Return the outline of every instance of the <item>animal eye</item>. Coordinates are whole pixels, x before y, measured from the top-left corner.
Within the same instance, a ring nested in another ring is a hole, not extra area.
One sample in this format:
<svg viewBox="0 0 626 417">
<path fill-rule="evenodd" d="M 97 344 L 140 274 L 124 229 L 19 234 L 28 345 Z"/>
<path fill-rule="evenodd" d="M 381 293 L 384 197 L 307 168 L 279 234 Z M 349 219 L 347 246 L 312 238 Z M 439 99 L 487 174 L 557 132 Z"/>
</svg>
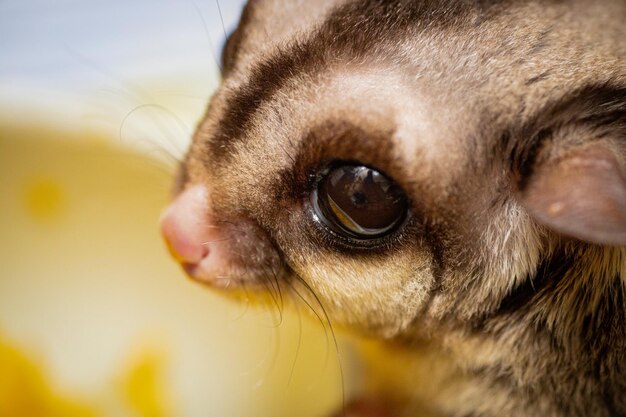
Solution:
<svg viewBox="0 0 626 417">
<path fill-rule="evenodd" d="M 353 165 L 343 165 L 327 170 L 321 174 L 316 188 L 311 196 L 313 209 L 318 218 L 333 231 L 345 237 L 361 239 L 372 239 L 379 238 L 392 232 L 405 218 L 407 214 L 407 200 L 405 194 L 392 180 L 376 170 L 365 166 Z"/>
</svg>

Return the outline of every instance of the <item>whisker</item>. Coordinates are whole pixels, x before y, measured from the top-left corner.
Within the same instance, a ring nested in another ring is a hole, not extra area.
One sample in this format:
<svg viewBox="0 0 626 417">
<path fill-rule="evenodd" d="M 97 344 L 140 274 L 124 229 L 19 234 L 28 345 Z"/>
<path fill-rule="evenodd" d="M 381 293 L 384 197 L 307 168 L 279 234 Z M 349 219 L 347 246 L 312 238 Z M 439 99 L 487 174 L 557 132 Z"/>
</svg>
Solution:
<svg viewBox="0 0 626 417">
<path fill-rule="evenodd" d="M 300 352 L 302 339 L 302 325 L 301 312 L 299 307 L 296 303 L 295 307 L 297 312 L 298 322 L 298 339 L 296 347 L 296 351 L 288 379 L 287 386 L 290 386 L 294 373 L 298 357 Z"/>
<path fill-rule="evenodd" d="M 273 353 L 271 356 L 268 350 L 268 357 L 271 357 L 271 359 L 268 363 L 268 372 L 276 369 L 276 364 L 279 356 L 280 350 L 280 342 L 281 338 L 280 331 L 280 324 L 276 326 L 272 326 L 272 338 L 273 342 L 272 349 Z M 282 322 L 282 316 L 281 319 Z"/>
<path fill-rule="evenodd" d="M 313 290 L 308 283 L 297 274 L 294 273 L 294 275 L 298 280 L 307 290 L 314 298 L 317 304 L 321 309 L 326 322 L 330 331 L 332 338 L 336 356 L 340 374 L 341 393 L 342 401 L 342 405 L 343 413 L 345 414 L 346 407 L 345 388 L 345 381 L 344 377 L 343 364 L 341 358 L 339 346 L 333 326 L 329 316 L 328 315 L 326 310 L 317 294 Z"/>
<path fill-rule="evenodd" d="M 225 42 L 228 38 L 228 37 L 225 26 L 221 8 L 220 5 L 219 0 L 216 0 L 216 3 L 220 19 L 222 26 Z"/>
<path fill-rule="evenodd" d="M 72 55 L 88 66 L 114 82 L 121 87 L 123 91 L 127 93 L 131 97 L 138 101 L 155 101 L 149 93 L 136 85 L 131 85 L 122 77 L 101 63 L 97 62 L 72 48 L 69 44 L 65 43 L 64 46 L 70 55 Z M 166 129 L 164 128 L 159 119 L 153 118 L 154 125 L 159 127 L 164 136 L 168 137 Z M 164 110 L 168 111 L 176 117 L 176 115 L 162 106 L 159 106 Z M 125 115 L 122 125 L 125 122 L 129 115 Z M 182 150 L 178 149 L 176 150 L 180 152 Z M 182 121 L 178 117 L 179 122 Z M 184 126 L 184 122 L 180 124 Z M 122 136 L 120 133 L 120 140 Z M 122 127 L 120 127 L 121 132 Z"/>
<path fill-rule="evenodd" d="M 284 305 L 285 305 L 283 294 L 280 284 L 280 280 L 276 273 L 274 273 L 274 278 L 277 284 L 277 288 L 279 293 L 279 297 L 281 305 L 281 309 L 284 309 Z"/>
<path fill-rule="evenodd" d="M 289 284 L 291 288 L 298 297 L 313 313 L 324 329 L 325 330 L 326 342 L 327 349 L 328 351 L 329 340 L 326 327 L 324 321 L 317 311 L 301 293 L 291 284 Z"/>
<path fill-rule="evenodd" d="M 279 322 L 270 326 L 275 328 L 280 326 L 282 324 L 283 318 L 282 311 L 280 311 L 280 307 L 274 291 L 272 285 L 272 288 L 270 288 L 270 283 L 264 280 L 263 279 L 262 283 L 265 288 L 267 292 L 270 296 L 273 302 L 271 305 L 272 307 L 269 311 L 274 311 L 273 307 L 275 306 L 277 308 L 279 315 Z"/>
<path fill-rule="evenodd" d="M 216 239 L 202 242 L 201 245 L 209 245 L 207 244 L 222 242 L 229 241 L 232 239 L 230 238 L 224 238 L 220 239 Z"/>
<path fill-rule="evenodd" d="M 283 320 L 284 301 L 279 278 L 277 272 L 270 266 L 268 266 L 268 270 L 270 271 L 272 275 L 270 279 L 275 285 L 276 292 L 279 300 L 280 300 L 280 305 L 276 305 L 280 314 L 280 324 Z M 272 285 L 273 289 L 274 287 L 273 283 Z"/>
<path fill-rule="evenodd" d="M 206 95 L 196 95 L 187 93 L 175 92 L 163 90 L 153 92 L 153 96 L 158 97 L 181 98 L 206 102 L 208 99 Z"/>
<path fill-rule="evenodd" d="M 150 160 L 154 162 L 155 166 L 160 165 L 159 167 L 169 174 L 172 175 L 180 163 L 179 158 L 170 151 L 165 148 L 159 145 L 158 148 L 153 150 L 145 151 L 146 155 L 150 156 Z M 167 161 L 167 165 L 163 164 Z"/>
<path fill-rule="evenodd" d="M 296 295 L 309 309 L 315 316 L 321 325 L 324 331 L 325 339 L 325 349 L 324 366 L 325 370 L 329 362 L 330 347 L 330 341 L 325 321 L 322 318 L 317 311 L 301 293 L 295 287 L 295 286 L 289 283 L 291 289 Z"/>
<path fill-rule="evenodd" d="M 153 103 L 146 103 L 135 106 L 127 113 L 121 121 L 118 134 L 120 142 L 124 143 L 123 132 L 124 128 L 128 120 L 137 112 L 144 109 L 150 109 L 152 108 L 160 110 L 170 115 L 177 123 L 180 129 L 184 132 L 184 136 L 189 137 L 191 136 L 191 132 L 180 117 L 174 112 L 161 105 Z M 159 128 L 164 137 L 168 140 L 168 144 L 174 148 L 178 153 L 182 154 L 184 151 L 179 148 L 179 143 L 172 139 L 171 133 L 163 125 L 160 121 L 155 122 L 155 126 Z M 180 162 L 180 157 L 177 158 L 173 155 Z"/>
<path fill-rule="evenodd" d="M 280 349 L 280 335 L 278 326 L 271 326 L 272 331 L 270 335 L 269 335 L 271 342 L 264 356 L 254 367 L 254 369 L 260 369 L 265 368 L 262 372 L 264 375 L 255 385 L 254 389 L 257 389 L 264 384 L 264 382 L 268 375 L 275 369 Z M 269 309 L 269 313 L 274 313 L 274 309 Z M 246 372 L 248 375 L 250 372 Z"/>
<path fill-rule="evenodd" d="M 240 281 L 239 284 L 241 288 L 244 293 L 244 309 L 242 313 L 238 316 L 233 319 L 233 321 L 238 321 L 242 319 L 247 313 L 249 310 L 250 301 L 249 300 L 248 290 L 245 281 Z"/>
<path fill-rule="evenodd" d="M 212 229 L 219 229 L 219 226 L 212 224 L 208 224 L 203 226 L 205 227 L 203 228 Z"/>
<path fill-rule="evenodd" d="M 142 101 L 149 97 L 149 94 L 145 91 L 136 86 L 129 87 L 127 82 L 123 78 L 101 63 L 97 62 L 76 50 L 68 44 L 64 42 L 64 46 L 68 53 L 81 61 L 89 67 L 113 81 L 129 94 L 139 100 Z"/>
<path fill-rule="evenodd" d="M 237 223 L 227 220 L 218 220 L 217 223 L 221 223 L 230 225 L 233 229 L 234 230 L 241 232 L 245 232 L 243 229 L 239 228 Z"/>
<path fill-rule="evenodd" d="M 198 15 L 201 20 L 209 47 L 211 54 L 211 56 L 215 64 L 221 73 L 223 70 L 220 60 L 215 54 L 216 48 L 214 47 L 206 21 L 197 3 L 193 0 L 189 0 L 189 1 L 195 9 Z"/>
</svg>

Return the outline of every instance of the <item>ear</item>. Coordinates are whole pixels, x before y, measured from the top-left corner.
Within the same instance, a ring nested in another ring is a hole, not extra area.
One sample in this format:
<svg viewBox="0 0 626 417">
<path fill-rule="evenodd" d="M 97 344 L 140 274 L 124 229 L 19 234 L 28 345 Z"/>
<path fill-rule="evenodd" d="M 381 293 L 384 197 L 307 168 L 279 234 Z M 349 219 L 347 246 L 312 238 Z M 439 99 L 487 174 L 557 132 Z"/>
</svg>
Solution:
<svg viewBox="0 0 626 417">
<path fill-rule="evenodd" d="M 521 196 L 521 202 L 538 222 L 564 235 L 592 243 L 608 245 L 626 245 L 626 181 L 616 155 L 609 147 L 601 144 L 592 144 L 580 149 L 574 150 L 561 157 L 541 163 L 535 167 L 533 173 L 526 179 Z"/>
</svg>

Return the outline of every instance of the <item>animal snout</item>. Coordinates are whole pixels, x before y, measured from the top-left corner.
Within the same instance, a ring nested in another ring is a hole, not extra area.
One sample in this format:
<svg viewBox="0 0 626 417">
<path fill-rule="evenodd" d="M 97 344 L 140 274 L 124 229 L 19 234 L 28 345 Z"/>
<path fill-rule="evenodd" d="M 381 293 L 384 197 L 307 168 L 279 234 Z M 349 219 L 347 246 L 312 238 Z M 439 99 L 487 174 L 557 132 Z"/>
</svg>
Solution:
<svg viewBox="0 0 626 417">
<path fill-rule="evenodd" d="M 280 265 L 279 256 L 260 228 L 248 220 L 240 218 L 226 220 L 212 213 L 210 193 L 205 185 L 192 185 L 184 189 L 164 211 L 161 218 L 161 232 L 172 255 L 190 277 L 200 282 L 219 288 L 235 288 L 245 283 L 246 288 L 252 287 L 270 274 L 276 275 Z"/>
</svg>

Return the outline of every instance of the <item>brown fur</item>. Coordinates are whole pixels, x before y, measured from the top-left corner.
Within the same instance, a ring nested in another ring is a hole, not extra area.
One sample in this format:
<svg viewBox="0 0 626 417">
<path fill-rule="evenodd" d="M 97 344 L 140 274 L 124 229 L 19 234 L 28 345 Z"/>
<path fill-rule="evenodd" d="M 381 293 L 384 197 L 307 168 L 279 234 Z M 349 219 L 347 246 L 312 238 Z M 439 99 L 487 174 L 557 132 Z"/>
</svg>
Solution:
<svg viewBox="0 0 626 417">
<path fill-rule="evenodd" d="M 586 242 L 583 226 L 564 229 L 550 217 L 541 218 L 528 195 L 550 196 L 543 188 L 532 188 L 544 171 L 593 143 L 608 151 L 616 164 L 605 180 L 585 189 L 581 198 L 594 208 L 606 203 L 594 189 L 614 180 L 617 185 L 626 171 L 626 3 L 621 0 L 549 0 L 298 1 L 257 0 L 249 3 L 224 55 L 225 78 L 195 136 L 184 166 L 186 184 L 203 183 L 210 187 L 212 215 L 225 223 L 244 223 L 262 236 L 264 255 L 239 258 L 250 284 L 267 279 L 268 270 L 284 291 L 313 292 L 333 320 L 379 340 L 367 344 L 365 351 L 380 359 L 372 362 L 370 390 L 389 401 L 394 416 L 626 416 L 626 248 Z M 357 160 L 376 167 L 396 180 L 411 200 L 411 218 L 401 232 L 373 248 L 356 247 L 328 235 L 313 223 L 306 204 L 311 172 L 333 159 Z M 619 213 L 606 230 L 625 228 Z M 572 239 L 561 233 L 571 229 Z"/>
</svg>

